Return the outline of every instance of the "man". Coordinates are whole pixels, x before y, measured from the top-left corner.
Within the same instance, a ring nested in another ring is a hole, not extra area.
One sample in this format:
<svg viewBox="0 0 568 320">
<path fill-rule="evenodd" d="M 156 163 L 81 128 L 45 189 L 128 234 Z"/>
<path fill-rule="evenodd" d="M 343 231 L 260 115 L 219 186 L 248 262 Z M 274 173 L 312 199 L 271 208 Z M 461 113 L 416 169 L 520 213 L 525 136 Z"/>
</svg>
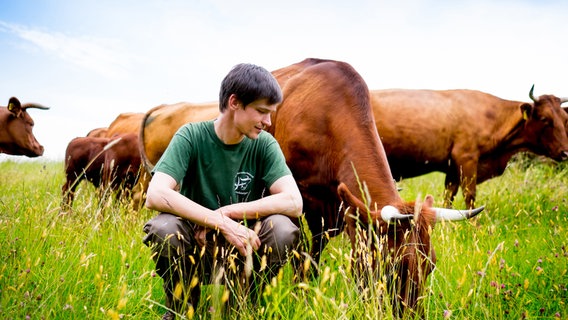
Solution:
<svg viewBox="0 0 568 320">
<path fill-rule="evenodd" d="M 276 139 L 262 129 L 271 125 L 271 115 L 282 100 L 282 92 L 275 78 L 264 68 L 250 64 L 239 64 L 232 68 L 222 82 L 219 103 L 220 115 L 216 120 L 187 124 L 179 129 L 156 166 L 147 193 L 146 207 L 161 212 L 144 226 L 146 236 L 143 241 L 152 248 L 157 272 L 163 279 L 168 311 L 163 318 L 173 319 L 177 313 L 196 309 L 199 301 L 200 285 L 212 283 L 215 279 L 223 279 L 225 284 L 236 286 L 228 292 L 239 293 L 239 297 L 232 296 L 229 300 L 250 295 L 258 297 L 263 283 L 276 274 L 298 242 L 300 233 L 292 218 L 299 218 L 302 210 L 302 198 Z"/>
</svg>

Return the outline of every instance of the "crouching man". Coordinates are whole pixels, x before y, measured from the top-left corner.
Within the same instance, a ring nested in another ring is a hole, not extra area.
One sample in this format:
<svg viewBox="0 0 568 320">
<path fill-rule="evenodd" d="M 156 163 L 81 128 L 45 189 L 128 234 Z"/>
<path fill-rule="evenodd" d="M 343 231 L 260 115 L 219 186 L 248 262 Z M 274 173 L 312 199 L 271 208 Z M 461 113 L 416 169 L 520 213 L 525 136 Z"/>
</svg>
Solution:
<svg viewBox="0 0 568 320">
<path fill-rule="evenodd" d="M 239 298 L 259 296 L 265 282 L 269 280 L 287 260 L 299 242 L 300 230 L 293 221 L 302 213 L 302 197 L 277 141 L 264 129 L 271 125 L 271 115 L 282 100 L 282 92 L 275 78 L 264 68 L 250 64 L 239 64 L 232 68 L 222 81 L 219 102 L 220 115 L 215 120 L 185 124 L 179 129 L 153 171 L 153 175 L 147 192 L 146 207 L 161 212 L 144 225 L 144 242 L 151 247 L 158 274 L 163 278 L 167 311 L 163 319 L 174 319 L 176 315 L 197 309 L 201 285 L 213 283 L 220 280 L 226 285 L 233 285 L 226 307 L 229 312 Z"/>
</svg>

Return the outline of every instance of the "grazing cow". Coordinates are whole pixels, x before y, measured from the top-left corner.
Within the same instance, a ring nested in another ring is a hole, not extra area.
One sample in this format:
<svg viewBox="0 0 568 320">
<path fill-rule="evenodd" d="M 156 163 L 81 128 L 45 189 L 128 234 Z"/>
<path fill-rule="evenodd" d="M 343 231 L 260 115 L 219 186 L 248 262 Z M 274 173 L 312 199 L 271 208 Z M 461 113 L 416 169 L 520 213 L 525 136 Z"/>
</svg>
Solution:
<svg viewBox="0 0 568 320">
<path fill-rule="evenodd" d="M 133 133 L 129 133 L 109 138 L 77 137 L 72 140 L 67 146 L 65 158 L 65 171 L 66 181 L 62 188 L 63 202 L 63 207 L 71 209 L 76 188 L 83 179 L 90 181 L 102 194 L 109 189 L 117 192 L 117 199 L 121 196 L 123 190 L 130 192 L 137 182 L 141 163 L 140 154 L 138 150 L 138 135 Z"/>
<path fill-rule="evenodd" d="M 144 116 L 141 122 L 139 146 L 144 167 L 150 172 L 160 158 L 176 131 L 183 125 L 189 122 L 195 122 L 214 119 L 219 113 L 218 102 L 198 103 L 193 103 L 181 102 L 174 104 L 163 104 L 149 110 Z"/>
<path fill-rule="evenodd" d="M 400 198 L 375 126 L 370 104 L 368 88 L 358 73 L 349 64 L 330 60 L 308 59 L 302 62 L 272 72 L 283 89 L 283 101 L 272 118 L 272 126 L 267 129 L 278 141 L 302 193 L 306 221 L 312 234 L 310 255 L 316 265 L 330 237 L 340 234 L 345 224 L 352 243 L 357 274 L 363 276 L 367 261 L 357 248 L 360 236 L 369 225 L 382 237 L 389 238 L 385 245 L 371 241 L 370 249 L 392 258 L 389 265 L 393 301 L 399 313 L 403 313 L 405 308 L 411 311 L 416 309 L 419 295 L 426 277 L 431 271 L 435 262 L 434 252 L 430 245 L 430 231 L 437 219 L 454 219 L 471 217 L 481 210 L 476 210 L 464 215 L 456 211 L 434 208 L 432 196 L 428 196 L 422 205 L 416 221 L 411 222 L 418 204 L 405 202 Z M 164 142 L 151 144 L 141 138 L 141 155 L 148 154 L 149 166 L 158 160 L 177 129 L 187 121 L 197 121 L 190 107 L 175 110 L 175 125 L 158 117 L 150 118 L 152 122 L 145 121 L 141 133 L 149 123 L 154 126 L 153 132 L 159 132 Z M 351 190 L 362 190 L 360 182 L 365 185 L 367 205 L 352 194 Z M 343 200 L 353 213 L 345 215 L 341 207 Z M 217 104 L 213 104 L 210 117 L 201 120 L 213 118 L 218 112 Z M 378 268 L 380 256 L 374 256 L 372 266 Z"/>
<path fill-rule="evenodd" d="M 414 177 L 434 171 L 446 173 L 444 205 L 450 206 L 460 186 L 467 206 L 473 207 L 475 200 L 477 184 L 502 174 L 508 162 L 513 155 L 522 151 L 528 151 L 562 161 L 568 157 L 568 141 L 563 112 L 560 105 L 568 99 L 560 99 L 551 95 L 543 95 L 536 99 L 533 95 L 533 87 L 528 94 L 533 103 L 505 100 L 483 92 L 468 90 L 371 90 L 372 105 L 376 122 L 393 176 L 397 179 Z"/>
<path fill-rule="evenodd" d="M 21 155 L 29 157 L 37 157 L 43 155 L 44 148 L 36 139 L 32 132 L 34 124 L 33 120 L 26 110 L 30 108 L 35 108 L 45 110 L 49 108 L 36 103 L 29 103 L 22 105 L 16 97 L 9 98 L 8 107 L 0 107 L 0 153 L 12 155 Z"/>
<path fill-rule="evenodd" d="M 432 207 L 433 199 L 429 195 L 421 205 L 404 202 L 397 191 L 377 129 L 371 107 L 368 88 L 359 74 L 347 63 L 330 60 L 307 59 L 299 63 L 273 72 L 283 91 L 283 100 L 272 120 L 272 126 L 267 129 L 278 141 L 302 193 L 306 221 L 312 234 L 311 255 L 316 263 L 329 238 L 342 231 L 344 220 L 351 242 L 356 265 L 355 270 L 361 277 L 369 267 L 378 270 L 378 263 L 387 261 L 393 295 L 394 308 L 401 314 L 406 310 L 414 311 L 425 280 L 435 264 L 435 255 L 430 243 L 430 233 L 437 219 L 448 219 L 447 213 L 464 219 L 478 213 L 481 208 L 463 216 L 457 211 L 446 210 Z M 372 262 L 369 266 L 357 240 L 366 234 L 370 225 L 380 238 L 387 237 L 386 243 L 376 243 L 372 237 L 366 244 Z M 342 202 L 352 211 L 346 216 L 341 208 Z M 389 224 L 393 217 L 402 218 L 397 223 Z M 382 253 L 384 260 L 372 253 Z M 363 196 L 359 190 L 365 190 Z"/>
</svg>

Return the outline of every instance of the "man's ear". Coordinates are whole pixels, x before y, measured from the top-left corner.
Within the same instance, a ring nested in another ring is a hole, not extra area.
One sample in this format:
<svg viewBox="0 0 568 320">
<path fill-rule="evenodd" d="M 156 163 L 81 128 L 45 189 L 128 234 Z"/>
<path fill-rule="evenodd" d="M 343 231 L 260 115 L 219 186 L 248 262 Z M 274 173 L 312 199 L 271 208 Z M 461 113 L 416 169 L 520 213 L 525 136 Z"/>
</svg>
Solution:
<svg viewBox="0 0 568 320">
<path fill-rule="evenodd" d="M 228 101 L 228 105 L 229 109 L 234 110 L 236 110 L 241 107 L 241 103 L 236 94 L 231 94 Z"/>
</svg>

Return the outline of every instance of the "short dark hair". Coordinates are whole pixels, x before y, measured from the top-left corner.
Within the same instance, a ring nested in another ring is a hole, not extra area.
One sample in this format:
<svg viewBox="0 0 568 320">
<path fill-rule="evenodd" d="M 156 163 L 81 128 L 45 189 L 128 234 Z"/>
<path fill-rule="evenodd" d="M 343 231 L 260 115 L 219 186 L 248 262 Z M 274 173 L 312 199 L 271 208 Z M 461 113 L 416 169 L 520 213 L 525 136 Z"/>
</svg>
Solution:
<svg viewBox="0 0 568 320">
<path fill-rule="evenodd" d="M 280 86 L 272 74 L 264 68 L 253 64 L 242 63 L 234 66 L 222 81 L 219 96 L 219 108 L 222 113 L 227 108 L 229 99 L 232 94 L 235 94 L 238 100 L 242 103 L 244 107 L 253 102 L 262 99 L 267 99 L 268 104 L 272 105 L 282 102 L 282 94 Z"/>
</svg>

